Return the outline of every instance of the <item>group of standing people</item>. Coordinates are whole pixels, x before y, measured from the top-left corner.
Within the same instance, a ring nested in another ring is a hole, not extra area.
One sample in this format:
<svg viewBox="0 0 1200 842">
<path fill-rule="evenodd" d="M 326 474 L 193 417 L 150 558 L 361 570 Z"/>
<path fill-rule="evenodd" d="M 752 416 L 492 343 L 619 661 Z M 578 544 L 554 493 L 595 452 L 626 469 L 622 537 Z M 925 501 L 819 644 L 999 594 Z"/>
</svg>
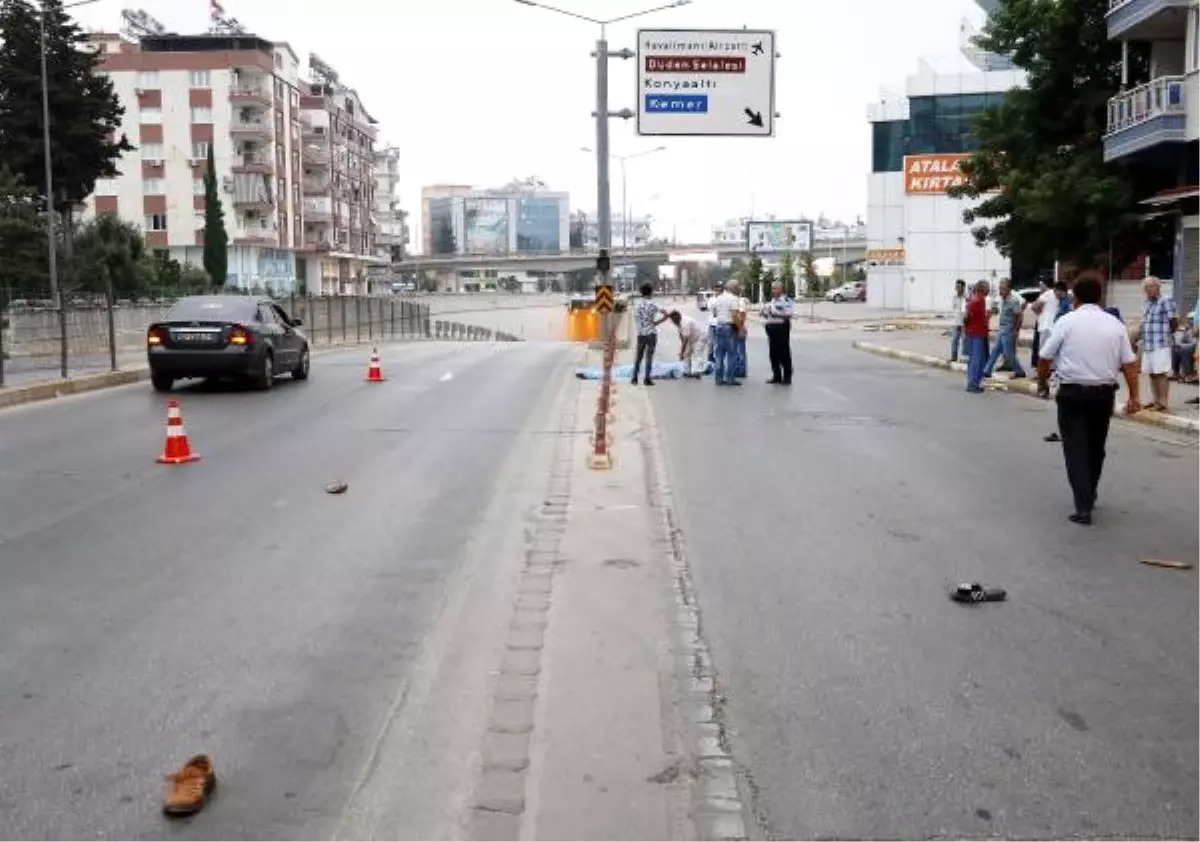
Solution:
<svg viewBox="0 0 1200 842">
<path fill-rule="evenodd" d="M 1142 410 L 1139 371 L 1149 377 L 1152 401 L 1144 407 L 1167 413 L 1170 377 L 1186 369 L 1182 357 L 1188 355 L 1194 368 L 1196 349 L 1195 316 L 1181 327 L 1173 300 L 1162 295 L 1161 282 L 1156 277 L 1145 278 L 1141 324 L 1132 329 L 1127 328 L 1118 309 L 1104 306 L 1104 281 L 1098 273 L 1083 272 L 1070 290 L 1065 282 L 1048 283 L 1030 307 L 1036 317 L 1031 358 L 1037 373 L 1037 394 L 1049 399 L 1051 375 L 1057 380 L 1057 432 L 1045 438 L 1061 442 L 1075 507 L 1069 519 L 1081 525 L 1091 525 L 1106 451 L 1106 443 L 1116 395 L 1122 378 L 1128 390 L 1124 411 L 1131 415 Z M 1001 355 L 1010 362 L 1015 380 L 1026 376 L 1015 350 L 1027 304 L 1002 280 L 997 300 L 989 301 L 990 284 L 980 280 L 967 296 L 965 282 L 959 280 L 952 305 L 956 320 L 952 334 L 951 360 L 957 360 L 961 348 L 968 357 L 966 391 L 983 393 L 983 380 L 991 376 Z M 989 349 L 991 315 L 999 315 L 995 341 Z"/>
<path fill-rule="evenodd" d="M 709 323 L 706 330 L 695 318 L 675 309 L 665 309 L 653 300 L 653 287 L 649 284 L 641 285 L 639 298 L 633 308 L 637 339 L 631 382 L 637 384 L 640 371 L 643 385 L 653 385 L 653 357 L 657 346 L 659 326 L 669 319 L 679 331 L 680 341 L 679 359 L 685 363 L 684 378 L 701 378 L 711 365 L 716 386 L 740 386 L 747 373 L 747 316 L 750 306 L 748 301 L 739 295 L 737 282 L 729 281 L 708 303 Z M 772 287 L 772 295 L 760 310 L 767 336 L 772 376 L 768 384 L 791 385 L 793 372 L 790 341 L 791 322 L 794 316 L 794 302 L 784 294 L 783 284 L 776 282 Z"/>
</svg>

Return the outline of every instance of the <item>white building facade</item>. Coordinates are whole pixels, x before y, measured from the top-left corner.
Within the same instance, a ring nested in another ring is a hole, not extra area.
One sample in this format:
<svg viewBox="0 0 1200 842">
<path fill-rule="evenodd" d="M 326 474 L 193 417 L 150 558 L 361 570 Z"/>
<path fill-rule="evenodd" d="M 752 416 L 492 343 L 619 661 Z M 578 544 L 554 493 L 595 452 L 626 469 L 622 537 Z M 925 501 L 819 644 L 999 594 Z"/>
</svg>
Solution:
<svg viewBox="0 0 1200 842">
<path fill-rule="evenodd" d="M 423 253 L 432 256 L 471 255 L 558 254 L 569 251 L 570 236 L 569 194 L 522 183 L 514 183 L 501 188 L 485 189 L 462 185 L 432 185 L 422 189 L 422 225 Z"/>
<path fill-rule="evenodd" d="M 399 196 L 400 180 L 400 157 L 398 148 L 389 146 L 377 151 L 375 163 L 375 194 L 374 215 L 376 231 L 376 255 L 391 262 L 398 262 L 403 258 L 409 241 L 409 232 L 406 213 L 401 209 Z"/>
<path fill-rule="evenodd" d="M 1001 102 L 1006 92 L 1022 84 L 1024 76 L 1003 57 L 993 56 L 964 43 L 963 55 L 972 66 L 940 70 L 930 61 L 921 61 L 917 74 L 908 78 L 903 93 L 883 91 L 879 101 L 867 107 L 872 133 L 872 168 L 868 178 L 867 249 L 867 302 L 872 306 L 913 311 L 948 311 L 955 280 L 995 282 L 1010 275 L 1010 262 L 990 245 L 978 246 L 963 216 L 967 201 L 948 197 L 946 189 L 959 180 L 957 164 L 973 151 L 972 126 L 976 114 Z M 964 23 L 964 40 L 970 34 Z"/>
</svg>

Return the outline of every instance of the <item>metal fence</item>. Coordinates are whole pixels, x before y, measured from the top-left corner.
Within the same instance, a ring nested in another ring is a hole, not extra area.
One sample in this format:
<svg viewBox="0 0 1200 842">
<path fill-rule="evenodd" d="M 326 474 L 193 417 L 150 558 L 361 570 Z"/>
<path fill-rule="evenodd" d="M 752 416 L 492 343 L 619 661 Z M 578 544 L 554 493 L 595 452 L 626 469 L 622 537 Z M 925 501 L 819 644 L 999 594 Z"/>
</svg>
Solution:
<svg viewBox="0 0 1200 842">
<path fill-rule="evenodd" d="M 55 308 L 48 294 L 15 296 L 0 291 L 0 386 L 113 370 L 145 365 L 145 338 L 147 326 L 166 317 L 175 299 L 168 296 L 109 302 L 105 297 L 75 297 L 65 300 L 62 312 Z M 430 304 L 405 296 L 331 296 L 293 295 L 274 299 L 288 314 L 303 321 L 301 329 L 315 346 L 336 346 L 383 341 L 439 339 L 475 341 L 518 341 L 517 336 L 457 321 L 432 318 Z"/>
</svg>

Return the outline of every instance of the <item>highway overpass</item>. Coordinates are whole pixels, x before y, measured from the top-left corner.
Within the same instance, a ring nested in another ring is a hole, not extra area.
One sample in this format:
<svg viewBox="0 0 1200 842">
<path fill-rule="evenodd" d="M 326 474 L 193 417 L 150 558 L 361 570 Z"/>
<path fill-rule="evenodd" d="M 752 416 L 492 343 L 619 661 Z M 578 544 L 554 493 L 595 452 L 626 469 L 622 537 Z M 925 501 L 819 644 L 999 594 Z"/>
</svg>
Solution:
<svg viewBox="0 0 1200 842">
<path fill-rule="evenodd" d="M 460 255 L 449 257 L 406 256 L 402 261 L 391 265 L 392 272 L 418 272 L 428 270 L 440 272 L 489 269 L 519 271 L 568 272 L 593 266 L 598 253 L 591 249 L 551 254 L 525 254 L 498 256 L 478 255 Z M 666 263 L 673 254 L 678 262 L 680 256 L 690 253 L 718 253 L 722 258 L 747 257 L 744 245 L 690 244 L 689 245 L 657 246 L 629 249 L 627 254 L 623 254 L 618 246 L 611 251 L 612 265 L 617 266 L 646 261 Z M 840 240 L 818 241 L 812 251 L 817 258 L 833 257 L 839 265 L 844 261 L 853 264 L 864 260 L 866 252 L 866 238 L 851 238 L 844 242 Z M 758 254 L 768 262 L 778 259 L 783 252 L 759 250 Z"/>
</svg>

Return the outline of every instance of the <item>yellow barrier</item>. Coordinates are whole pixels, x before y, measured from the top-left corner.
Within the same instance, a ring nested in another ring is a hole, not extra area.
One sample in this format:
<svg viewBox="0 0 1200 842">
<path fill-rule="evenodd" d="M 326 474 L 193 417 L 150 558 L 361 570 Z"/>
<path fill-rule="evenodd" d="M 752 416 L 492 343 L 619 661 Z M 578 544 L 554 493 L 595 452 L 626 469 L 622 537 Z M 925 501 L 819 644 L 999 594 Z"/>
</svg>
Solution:
<svg viewBox="0 0 1200 842">
<path fill-rule="evenodd" d="M 601 333 L 601 315 L 592 308 L 570 310 L 567 314 L 567 339 L 571 342 L 590 342 L 599 340 Z"/>
</svg>

